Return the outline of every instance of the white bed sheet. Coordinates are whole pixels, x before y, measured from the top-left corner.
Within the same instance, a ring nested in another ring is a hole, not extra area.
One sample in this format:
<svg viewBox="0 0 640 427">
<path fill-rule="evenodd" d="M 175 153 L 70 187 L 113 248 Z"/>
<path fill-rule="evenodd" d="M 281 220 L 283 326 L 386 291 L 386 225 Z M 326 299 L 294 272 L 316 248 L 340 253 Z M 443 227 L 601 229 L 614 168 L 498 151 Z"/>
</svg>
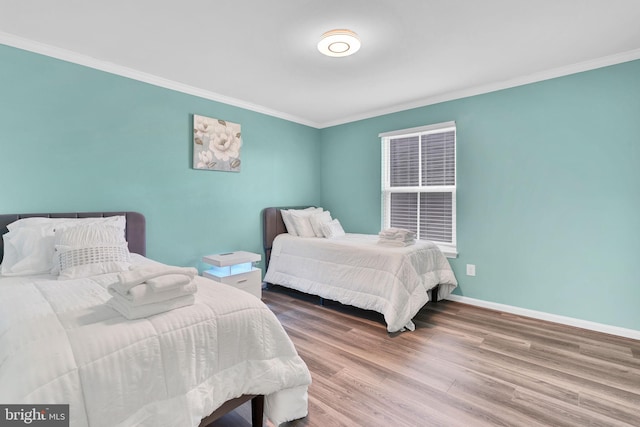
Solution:
<svg viewBox="0 0 640 427">
<path fill-rule="evenodd" d="M 389 333 L 414 327 L 411 320 L 430 299 L 427 291 L 439 284 L 438 299 L 446 298 L 457 285 L 455 276 L 446 258 L 434 243 L 426 241 L 417 241 L 415 245 L 403 247 L 389 247 L 378 244 L 378 235 L 351 234 L 331 239 L 295 237 L 285 233 L 277 236 L 274 241 L 265 281 L 361 308 L 383 313 Z"/>
<path fill-rule="evenodd" d="M 115 280 L 115 275 L 109 274 L 85 279 L 58 281 L 53 276 L 0 277 L 0 402 L 24 404 L 70 403 L 70 426 L 162 426 L 173 427 L 194 426 L 226 401 L 244 394 L 265 394 L 265 414 L 276 424 L 305 416 L 307 412 L 307 388 L 311 380 L 309 372 L 275 315 L 256 297 L 234 288 L 196 276 L 198 288 L 195 305 L 130 322 L 104 303 L 110 298 L 105 286 Z M 143 257 L 137 256 L 135 262 L 145 262 Z"/>
</svg>

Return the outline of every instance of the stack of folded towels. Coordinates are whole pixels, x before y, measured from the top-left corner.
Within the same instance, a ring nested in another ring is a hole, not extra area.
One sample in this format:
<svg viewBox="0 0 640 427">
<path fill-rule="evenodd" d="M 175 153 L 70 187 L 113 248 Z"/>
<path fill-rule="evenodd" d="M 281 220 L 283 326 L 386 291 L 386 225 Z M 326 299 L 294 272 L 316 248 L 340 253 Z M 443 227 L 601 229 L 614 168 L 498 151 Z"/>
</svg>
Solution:
<svg viewBox="0 0 640 427">
<path fill-rule="evenodd" d="M 193 280 L 197 273 L 197 269 L 190 267 L 176 267 L 161 265 L 150 265 L 119 273 L 117 282 L 110 284 L 107 288 L 112 297 L 107 304 L 119 312 L 128 319 L 138 319 L 182 307 L 194 304 L 197 287 Z"/>
<path fill-rule="evenodd" d="M 378 244 L 389 246 L 398 247 L 402 247 L 411 245 L 415 244 L 416 234 L 415 232 L 406 229 L 398 228 L 389 228 L 384 230 L 379 233 L 379 237 Z"/>
</svg>

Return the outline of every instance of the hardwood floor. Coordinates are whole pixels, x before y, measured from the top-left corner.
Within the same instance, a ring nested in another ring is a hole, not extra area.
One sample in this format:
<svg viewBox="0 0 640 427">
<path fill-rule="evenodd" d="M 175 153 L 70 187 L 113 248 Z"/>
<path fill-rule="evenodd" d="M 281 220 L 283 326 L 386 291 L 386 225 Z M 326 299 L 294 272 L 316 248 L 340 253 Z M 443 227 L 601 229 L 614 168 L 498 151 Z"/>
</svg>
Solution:
<svg viewBox="0 0 640 427">
<path fill-rule="evenodd" d="M 275 287 L 263 292 L 263 300 L 276 314 L 311 371 L 313 382 L 309 389 L 309 414 L 306 418 L 287 423 L 287 427 L 376 426 L 640 426 L 640 341 L 593 332 L 448 301 L 426 305 L 414 319 L 416 331 L 388 335 L 381 315 L 333 303 L 320 307 L 318 298 Z M 214 427 L 248 427 L 249 411 L 241 407 L 237 413 L 221 418 Z"/>
</svg>

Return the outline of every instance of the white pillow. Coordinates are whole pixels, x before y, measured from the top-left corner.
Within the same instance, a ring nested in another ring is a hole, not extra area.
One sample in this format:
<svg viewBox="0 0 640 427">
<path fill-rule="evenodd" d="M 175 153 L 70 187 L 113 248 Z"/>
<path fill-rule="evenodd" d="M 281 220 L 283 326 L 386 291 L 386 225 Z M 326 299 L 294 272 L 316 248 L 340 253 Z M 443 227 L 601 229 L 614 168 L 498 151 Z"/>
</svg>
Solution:
<svg viewBox="0 0 640 427">
<path fill-rule="evenodd" d="M 303 209 L 282 209 L 281 214 L 288 234 L 295 236 L 300 236 L 300 231 L 296 227 L 296 223 L 292 217 L 294 214 L 299 215 L 310 215 L 317 212 L 322 212 L 324 208 L 318 207 L 310 207 Z M 301 225 L 304 228 L 303 233 L 307 234 L 306 222 Z M 314 237 L 312 236 L 304 235 L 306 236 L 301 237 Z"/>
<path fill-rule="evenodd" d="M 53 224 L 59 223 L 65 221 L 67 221 L 72 218 L 59 218 L 37 217 L 30 217 L 28 218 L 23 218 L 15 221 L 7 225 L 7 229 L 10 231 L 14 231 L 21 228 L 30 227 L 36 227 Z"/>
<path fill-rule="evenodd" d="M 23 218 L 8 225 L 9 232 L 4 235 L 5 254 L 9 252 L 9 257 L 5 256 L 0 269 L 0 273 L 4 275 L 27 275 L 48 273 L 52 270 L 55 241 L 55 230 L 81 224 L 110 224 L 124 231 L 126 224 L 125 216 L 112 216 L 110 217 L 82 218 L 58 218 L 36 217 Z"/>
<path fill-rule="evenodd" d="M 319 213 L 315 213 L 309 217 L 310 222 L 316 237 L 325 237 L 322 228 L 322 224 L 329 222 L 333 219 L 332 218 L 329 211 L 324 211 Z"/>
<path fill-rule="evenodd" d="M 79 218 L 60 218 L 34 217 L 22 218 L 7 225 L 7 229 L 11 231 L 26 227 L 39 227 L 46 231 L 47 233 L 52 235 L 55 231 L 56 226 L 71 226 L 81 224 L 91 224 L 89 223 L 102 224 L 107 223 L 120 227 L 124 230 L 126 224 L 126 220 L 125 216 L 120 215 L 118 216 Z"/>
<path fill-rule="evenodd" d="M 4 254 L 2 262 L 0 265 L 0 274 L 5 275 L 8 273 L 11 274 L 11 270 L 15 264 L 19 261 L 20 255 L 14 245 L 11 241 L 12 232 L 8 232 L 3 235 L 3 242 Z"/>
<path fill-rule="evenodd" d="M 92 246 L 76 247 L 58 246 L 59 265 L 60 271 L 59 280 L 63 280 L 87 277 L 103 274 L 125 271 L 129 270 L 131 265 L 129 252 L 126 243 L 91 247 Z"/>
<path fill-rule="evenodd" d="M 322 224 L 322 230 L 326 238 L 333 238 L 343 236 L 346 234 L 338 219 L 334 219 L 327 223 Z"/>
<path fill-rule="evenodd" d="M 82 224 L 77 226 L 57 229 L 55 236 L 55 261 L 60 272 L 59 279 L 69 279 L 130 270 L 130 256 L 124 236 L 124 232 L 115 226 L 102 224 Z"/>
<path fill-rule="evenodd" d="M 294 227 L 293 221 L 291 218 L 291 214 L 290 210 L 281 209 L 281 213 L 283 220 L 283 221 L 287 230 L 287 233 L 293 236 L 297 236 L 298 235 Z"/>
<path fill-rule="evenodd" d="M 308 208 L 303 210 L 295 210 L 291 211 L 290 217 L 293 222 L 297 235 L 301 237 L 317 237 L 311 224 L 310 217 L 315 214 L 322 212 L 322 208 Z"/>
<path fill-rule="evenodd" d="M 12 276 L 44 274 L 48 273 L 51 268 L 51 262 L 53 254 L 53 236 L 43 236 L 42 231 L 38 228 L 25 227 L 16 229 L 3 235 L 4 247 L 4 256 L 0 271 L 1 275 Z"/>
</svg>

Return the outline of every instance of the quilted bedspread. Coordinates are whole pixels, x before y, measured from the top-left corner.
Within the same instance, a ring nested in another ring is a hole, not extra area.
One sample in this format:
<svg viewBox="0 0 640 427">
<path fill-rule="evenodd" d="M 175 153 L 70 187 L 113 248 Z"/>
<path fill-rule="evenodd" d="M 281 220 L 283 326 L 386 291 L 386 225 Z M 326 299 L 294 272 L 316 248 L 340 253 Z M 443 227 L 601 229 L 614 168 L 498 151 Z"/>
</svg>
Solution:
<svg viewBox="0 0 640 427">
<path fill-rule="evenodd" d="M 247 293 L 197 276 L 196 304 L 142 319 L 129 321 L 105 304 L 110 296 L 104 287 L 115 279 L 110 274 L 83 279 L 59 281 L 50 276 L 24 277 L 0 277 L 0 402 L 27 404 L 70 403 L 70 426 L 163 426 L 172 427 L 195 426 L 224 402 L 244 394 L 266 394 L 265 413 L 275 424 L 304 416 L 307 412 L 307 387 L 311 380 L 309 372 L 278 320 L 261 301 Z"/>
<path fill-rule="evenodd" d="M 415 324 L 411 320 L 430 299 L 427 291 L 439 284 L 438 299 L 445 298 L 458 284 L 446 258 L 433 242 L 419 241 L 407 247 L 388 247 L 377 244 L 378 235 L 350 234 L 333 239 L 293 237 L 288 234 L 278 235 L 274 241 L 268 269 L 265 278 L 266 282 L 280 285 L 357 307 L 383 313 L 389 333 L 404 329 L 413 329 Z"/>
</svg>

